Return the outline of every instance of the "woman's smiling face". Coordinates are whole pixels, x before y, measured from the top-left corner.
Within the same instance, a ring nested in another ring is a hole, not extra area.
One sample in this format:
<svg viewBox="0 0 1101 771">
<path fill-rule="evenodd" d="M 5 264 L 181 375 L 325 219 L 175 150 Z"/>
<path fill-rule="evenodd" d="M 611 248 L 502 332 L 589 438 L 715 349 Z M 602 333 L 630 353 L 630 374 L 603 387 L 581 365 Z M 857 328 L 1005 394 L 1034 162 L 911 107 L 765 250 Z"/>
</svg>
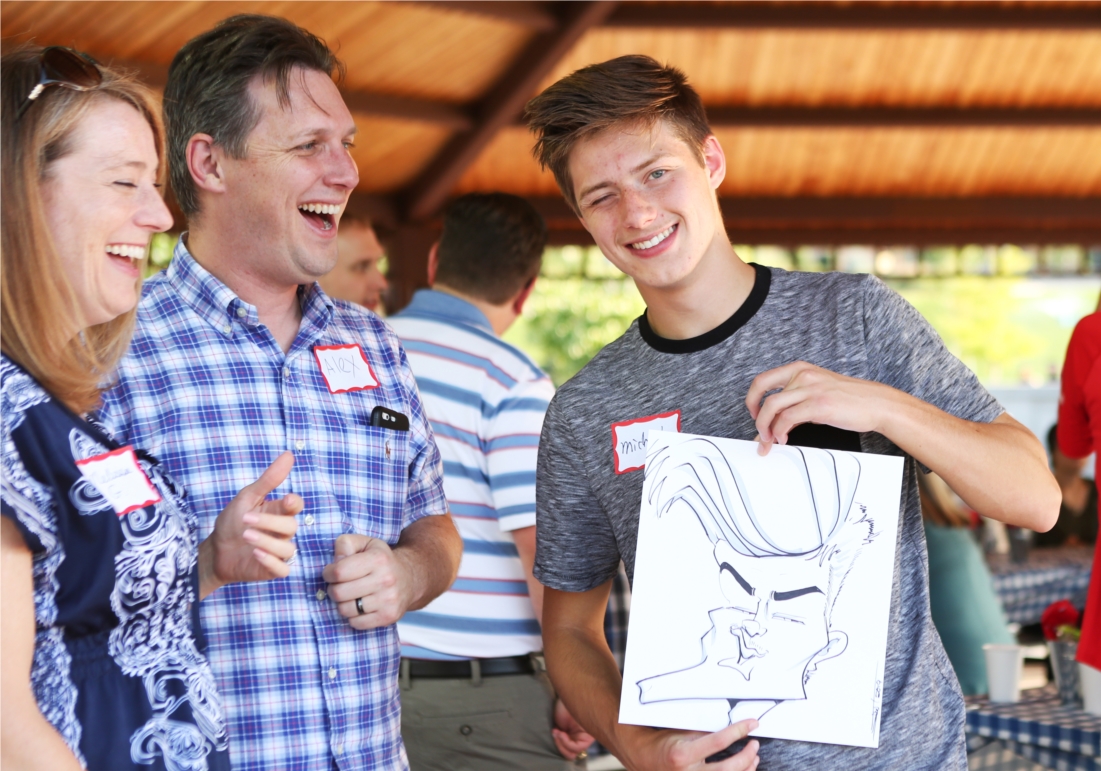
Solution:
<svg viewBox="0 0 1101 771">
<path fill-rule="evenodd" d="M 111 97 L 96 98 L 69 138 L 69 152 L 49 165 L 41 187 L 45 216 L 65 276 L 75 292 L 81 328 L 105 323 L 132 309 L 137 302 L 140 261 L 146 257 L 152 234 L 169 229 L 173 220 L 158 190 L 158 159 L 153 134 L 148 122 L 133 106 Z"/>
</svg>

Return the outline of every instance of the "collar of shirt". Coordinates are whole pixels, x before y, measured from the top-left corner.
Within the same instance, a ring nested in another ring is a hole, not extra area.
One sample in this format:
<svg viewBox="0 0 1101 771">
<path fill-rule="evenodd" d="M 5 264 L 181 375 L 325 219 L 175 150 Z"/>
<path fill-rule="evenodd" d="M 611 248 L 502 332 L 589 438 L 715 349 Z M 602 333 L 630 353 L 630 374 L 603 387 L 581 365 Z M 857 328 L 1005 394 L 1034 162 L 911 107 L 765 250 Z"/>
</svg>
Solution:
<svg viewBox="0 0 1101 771">
<path fill-rule="evenodd" d="M 395 317 L 414 316 L 427 317 L 453 323 L 461 323 L 476 327 L 495 335 L 493 328 L 485 314 L 468 301 L 447 293 L 429 289 L 416 290 L 410 304 Z"/>
<path fill-rule="evenodd" d="M 198 263 L 188 250 L 185 241 L 188 233 L 184 232 L 177 241 L 172 260 L 167 270 L 168 279 L 177 290 L 181 300 L 187 304 L 205 321 L 226 337 L 233 337 L 235 321 L 251 328 L 260 323 L 256 307 L 244 302 L 228 287 Z M 310 329 L 323 330 L 333 317 L 333 302 L 315 281 L 312 285 L 299 285 L 298 291 L 303 317 L 300 335 Z"/>
</svg>

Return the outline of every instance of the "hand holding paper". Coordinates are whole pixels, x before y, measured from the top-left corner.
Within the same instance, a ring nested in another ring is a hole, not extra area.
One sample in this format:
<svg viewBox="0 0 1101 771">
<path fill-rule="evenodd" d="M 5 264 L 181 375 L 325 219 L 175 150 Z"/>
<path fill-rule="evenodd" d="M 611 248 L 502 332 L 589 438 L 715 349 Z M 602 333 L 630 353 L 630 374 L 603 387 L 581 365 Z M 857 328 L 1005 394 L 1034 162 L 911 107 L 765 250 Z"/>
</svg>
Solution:
<svg viewBox="0 0 1101 771">
<path fill-rule="evenodd" d="M 771 443 L 786 444 L 790 430 L 803 423 L 819 423 L 857 432 L 880 431 L 877 411 L 880 405 L 888 403 L 895 390 L 882 384 L 841 375 L 805 362 L 794 362 L 759 374 L 753 381 L 745 399 L 746 405 L 755 421 L 765 453 Z"/>
</svg>

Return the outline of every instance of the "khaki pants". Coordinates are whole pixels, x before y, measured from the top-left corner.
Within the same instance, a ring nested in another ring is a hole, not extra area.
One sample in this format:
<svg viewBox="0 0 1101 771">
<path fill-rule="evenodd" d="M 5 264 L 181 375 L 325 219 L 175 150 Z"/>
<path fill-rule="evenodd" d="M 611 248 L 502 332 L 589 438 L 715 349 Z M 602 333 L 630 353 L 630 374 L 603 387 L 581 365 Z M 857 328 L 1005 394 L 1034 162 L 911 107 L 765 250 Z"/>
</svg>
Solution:
<svg viewBox="0 0 1101 771">
<path fill-rule="evenodd" d="M 414 678 L 409 689 L 402 688 L 402 734 L 412 771 L 583 771 L 586 763 L 570 763 L 558 753 L 551 735 L 554 697 L 549 683 L 541 673 L 486 677 L 476 686 L 471 679 Z"/>
</svg>

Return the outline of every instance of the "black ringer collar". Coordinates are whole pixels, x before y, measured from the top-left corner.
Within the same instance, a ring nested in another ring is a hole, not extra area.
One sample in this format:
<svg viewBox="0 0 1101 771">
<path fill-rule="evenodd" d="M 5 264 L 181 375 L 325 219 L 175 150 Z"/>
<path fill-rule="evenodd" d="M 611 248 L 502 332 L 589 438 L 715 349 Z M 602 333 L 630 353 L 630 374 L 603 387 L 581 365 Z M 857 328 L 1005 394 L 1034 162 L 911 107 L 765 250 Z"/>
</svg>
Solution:
<svg viewBox="0 0 1101 771">
<path fill-rule="evenodd" d="M 771 280 L 771 269 L 761 265 L 750 263 L 756 269 L 756 278 L 750 294 L 734 314 L 717 327 L 696 337 L 680 340 L 669 339 L 659 336 L 652 330 L 645 312 L 638 319 L 639 331 L 644 341 L 652 348 L 662 353 L 681 354 L 693 353 L 705 350 L 726 340 L 749 321 L 762 306 L 769 292 Z"/>
</svg>

